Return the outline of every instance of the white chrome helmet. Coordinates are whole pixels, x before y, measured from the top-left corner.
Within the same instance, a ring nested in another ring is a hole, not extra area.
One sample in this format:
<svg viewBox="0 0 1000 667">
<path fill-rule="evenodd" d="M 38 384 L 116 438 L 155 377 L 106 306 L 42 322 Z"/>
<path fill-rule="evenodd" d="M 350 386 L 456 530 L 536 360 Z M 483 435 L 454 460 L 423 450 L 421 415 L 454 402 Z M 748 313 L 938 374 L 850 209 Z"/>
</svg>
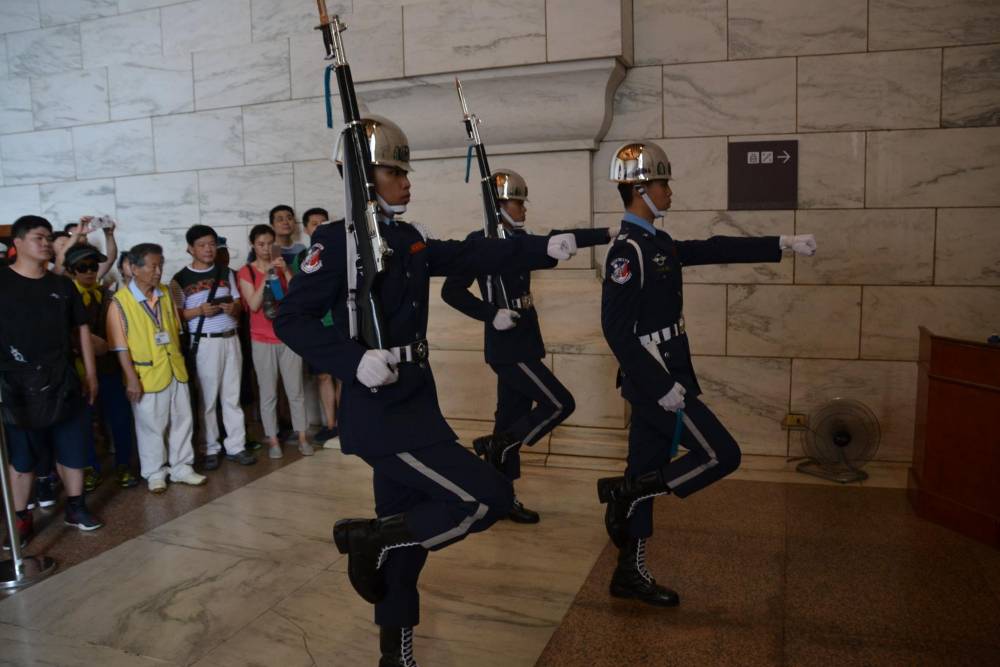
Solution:
<svg viewBox="0 0 1000 667">
<path fill-rule="evenodd" d="M 498 193 L 498 197 L 500 201 L 513 200 L 528 201 L 528 190 L 525 179 L 511 169 L 495 169 L 493 172 L 493 179 Z"/>
<path fill-rule="evenodd" d="M 361 119 L 366 135 L 373 164 L 379 166 L 396 167 L 408 172 L 414 171 L 409 161 L 410 157 L 410 147 L 405 133 L 393 122 L 381 116 L 375 115 L 370 115 Z M 342 142 L 338 141 L 336 150 L 335 163 L 342 166 L 343 149 Z"/>
<path fill-rule="evenodd" d="M 632 184 L 657 180 L 671 180 L 671 167 L 667 154 L 661 147 L 654 143 L 631 142 L 623 145 L 616 151 L 611 161 L 609 179 L 617 183 Z"/>
</svg>

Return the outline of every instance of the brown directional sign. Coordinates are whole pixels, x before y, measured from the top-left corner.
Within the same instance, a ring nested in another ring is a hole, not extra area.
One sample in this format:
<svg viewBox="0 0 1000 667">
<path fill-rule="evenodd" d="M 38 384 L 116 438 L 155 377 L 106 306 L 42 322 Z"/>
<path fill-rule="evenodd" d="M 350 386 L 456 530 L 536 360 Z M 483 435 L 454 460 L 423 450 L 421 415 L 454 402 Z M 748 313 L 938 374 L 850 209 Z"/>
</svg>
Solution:
<svg viewBox="0 0 1000 667">
<path fill-rule="evenodd" d="M 728 206 L 729 210 L 793 209 L 797 208 L 798 160 L 798 140 L 785 140 L 779 141 L 734 142 L 728 145 Z"/>
</svg>

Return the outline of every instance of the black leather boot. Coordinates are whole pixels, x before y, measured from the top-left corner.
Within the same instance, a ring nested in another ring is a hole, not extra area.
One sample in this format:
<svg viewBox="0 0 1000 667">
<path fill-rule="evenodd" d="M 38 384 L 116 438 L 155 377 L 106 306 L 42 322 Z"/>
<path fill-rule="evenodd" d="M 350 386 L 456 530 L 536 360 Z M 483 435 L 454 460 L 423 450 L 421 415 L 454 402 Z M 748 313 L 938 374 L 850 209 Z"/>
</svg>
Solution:
<svg viewBox="0 0 1000 667">
<path fill-rule="evenodd" d="M 628 539 L 627 522 L 627 511 L 630 504 L 628 501 L 612 501 L 607 504 L 605 512 L 605 526 L 608 535 L 616 547 L 620 549 L 624 547 Z"/>
<path fill-rule="evenodd" d="M 633 599 L 655 606 L 670 607 L 679 605 L 679 595 L 674 591 L 658 584 L 645 567 L 645 538 L 630 538 L 619 552 L 618 565 L 614 572 L 610 586 L 610 594 L 615 597 Z"/>
<path fill-rule="evenodd" d="M 380 568 L 383 560 L 389 549 L 395 546 L 419 544 L 406 526 L 404 513 L 377 519 L 345 519 L 337 521 L 333 529 L 333 539 L 340 553 L 348 555 L 348 572 L 351 583 L 360 596 L 371 604 L 378 602 L 385 597 L 385 583 Z"/>
<path fill-rule="evenodd" d="M 411 627 L 380 626 L 380 646 L 381 656 L 378 667 L 418 667 L 413 655 L 413 631 Z"/>
<path fill-rule="evenodd" d="M 626 500 L 633 501 L 644 496 L 664 494 L 671 492 L 662 476 L 660 470 L 655 470 L 634 478 L 626 476 L 600 478 L 597 483 L 598 496 L 601 503 Z"/>
<path fill-rule="evenodd" d="M 540 522 L 540 517 L 538 513 L 527 508 L 515 497 L 512 508 L 507 517 L 513 522 L 525 524 L 534 524 Z"/>
<path fill-rule="evenodd" d="M 486 461 L 499 471 L 504 472 L 504 451 L 516 441 L 507 433 L 494 433 L 494 434 L 483 436 L 476 438 L 473 442 L 474 451 Z"/>
</svg>

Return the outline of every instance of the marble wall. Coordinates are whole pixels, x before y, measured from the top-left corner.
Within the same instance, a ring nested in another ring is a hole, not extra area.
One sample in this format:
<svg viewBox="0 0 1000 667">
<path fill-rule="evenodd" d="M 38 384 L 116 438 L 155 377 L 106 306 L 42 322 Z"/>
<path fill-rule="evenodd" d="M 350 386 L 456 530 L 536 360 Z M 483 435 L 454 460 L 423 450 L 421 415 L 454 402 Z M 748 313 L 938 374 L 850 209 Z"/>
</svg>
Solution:
<svg viewBox="0 0 1000 667">
<path fill-rule="evenodd" d="M 720 235 L 816 233 L 821 254 L 768 265 L 701 267 L 687 271 L 686 317 L 706 398 L 752 455 L 797 455 L 798 441 L 777 426 L 785 412 L 810 410 L 830 398 L 847 394 L 868 402 L 886 426 L 882 459 L 908 458 L 915 387 L 916 325 L 981 340 L 1000 325 L 1000 4 L 972 0 L 327 0 L 350 27 L 344 36 L 363 109 L 392 116 L 409 132 L 414 151 L 413 200 L 409 214 L 440 237 L 461 237 L 480 224 L 478 189 L 463 182 L 465 143 L 451 80 L 461 75 L 496 166 L 509 166 L 525 175 L 531 187 L 530 224 L 535 229 L 617 225 L 621 203 L 606 176 L 610 155 L 626 139 L 654 140 L 669 151 L 675 174 L 673 210 L 664 224 L 678 239 Z M 39 212 L 60 226 L 84 214 L 108 213 L 121 219 L 120 246 L 151 239 L 167 246 L 169 272 L 184 264 L 183 231 L 197 221 L 217 226 L 242 257 L 248 230 L 276 203 L 342 209 L 339 180 L 329 158 L 337 133 L 325 125 L 322 73 L 325 65 L 312 0 L 0 0 L 0 222 Z M 599 276 L 605 249 L 597 247 L 534 281 L 551 366 L 577 396 L 577 413 L 534 453 L 571 466 L 575 455 L 621 460 L 629 411 L 614 389 L 615 361 L 600 335 Z M 430 332 L 445 414 L 473 431 L 489 429 L 495 386 L 482 360 L 482 327 L 441 303 L 434 281 Z M 727 211 L 727 143 L 752 139 L 796 139 L 800 145 L 798 211 Z"/>
</svg>

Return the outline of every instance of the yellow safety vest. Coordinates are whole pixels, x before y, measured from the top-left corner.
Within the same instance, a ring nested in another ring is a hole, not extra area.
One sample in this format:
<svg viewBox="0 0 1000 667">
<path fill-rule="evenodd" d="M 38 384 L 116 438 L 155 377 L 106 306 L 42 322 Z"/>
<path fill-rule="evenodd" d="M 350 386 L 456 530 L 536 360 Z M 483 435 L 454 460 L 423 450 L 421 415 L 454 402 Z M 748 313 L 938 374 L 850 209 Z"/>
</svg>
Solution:
<svg viewBox="0 0 1000 667">
<path fill-rule="evenodd" d="M 161 284 L 159 301 L 160 321 L 158 325 L 146 307 L 136 299 L 127 285 L 116 292 L 113 298 L 121 307 L 125 317 L 125 327 L 129 350 L 145 393 L 155 393 L 165 390 L 175 376 L 179 382 L 188 382 L 188 375 L 180 345 L 178 322 L 173 302 L 167 287 Z M 155 338 L 160 331 L 165 331 L 169 336 L 169 344 L 157 345 Z"/>
</svg>

